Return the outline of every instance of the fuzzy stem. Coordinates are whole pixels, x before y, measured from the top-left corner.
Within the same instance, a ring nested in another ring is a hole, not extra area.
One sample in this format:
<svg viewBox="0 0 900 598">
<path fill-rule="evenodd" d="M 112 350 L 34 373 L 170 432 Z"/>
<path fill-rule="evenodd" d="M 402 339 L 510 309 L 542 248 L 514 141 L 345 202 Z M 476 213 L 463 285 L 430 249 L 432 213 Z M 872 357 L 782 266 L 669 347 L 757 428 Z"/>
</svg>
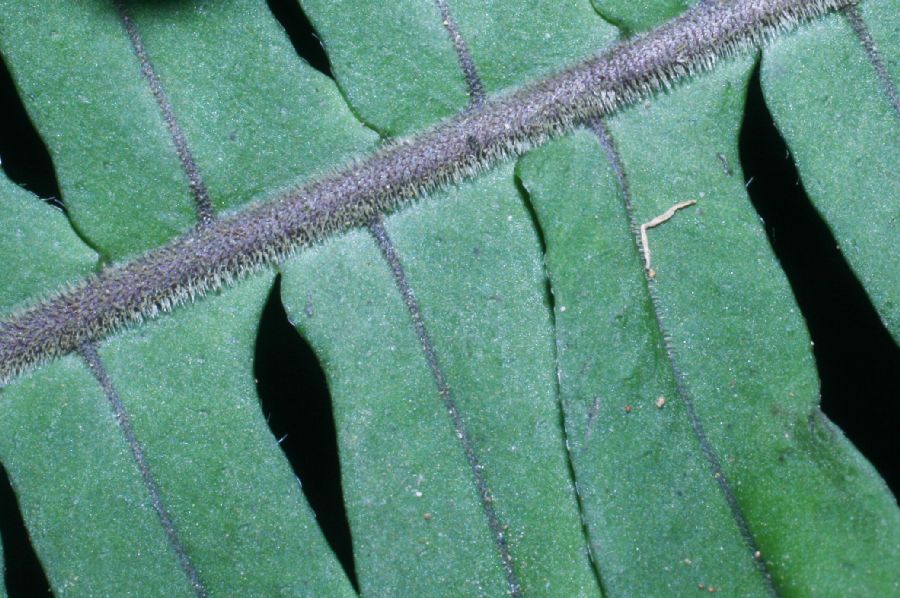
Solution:
<svg viewBox="0 0 900 598">
<path fill-rule="evenodd" d="M 566 132 L 579 123 L 608 114 L 698 72 L 712 68 L 718 60 L 763 41 L 775 33 L 834 10 L 855 4 L 856 0 L 704 0 L 673 21 L 510 94 L 494 97 L 475 110 L 468 110 L 411 139 L 399 141 L 324 178 L 191 232 L 130 262 L 110 268 L 0 322 L 0 383 L 37 364 L 72 351 L 85 342 L 98 340 L 127 323 L 136 322 L 221 287 L 260 268 L 284 259 L 297 249 L 351 228 L 365 226 L 375 215 L 395 210 L 423 193 L 474 175 L 511 155 L 517 155 Z"/>
</svg>

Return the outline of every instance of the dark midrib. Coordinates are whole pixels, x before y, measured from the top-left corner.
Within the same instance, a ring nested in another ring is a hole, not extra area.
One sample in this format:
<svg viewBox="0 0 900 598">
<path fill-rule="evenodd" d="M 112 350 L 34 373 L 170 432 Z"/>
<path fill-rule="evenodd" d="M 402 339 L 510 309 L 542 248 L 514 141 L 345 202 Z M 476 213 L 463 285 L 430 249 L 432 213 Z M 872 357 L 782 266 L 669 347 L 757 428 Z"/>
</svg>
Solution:
<svg viewBox="0 0 900 598">
<path fill-rule="evenodd" d="M 209 224 L 215 217 L 214 210 L 205 185 L 181 127 L 174 113 L 174 109 L 150 60 L 137 27 L 128 14 L 122 0 L 115 0 L 115 5 L 131 43 L 133 50 L 139 61 L 141 71 L 161 112 L 162 116 L 178 155 L 181 166 L 188 179 L 189 187 L 199 222 L 203 225 Z"/>
<path fill-rule="evenodd" d="M 471 471 L 480 502 L 504 570 L 508 586 L 508 595 L 515 597 L 521 596 L 521 587 L 513 567 L 506 534 L 494 507 L 494 502 L 481 465 L 474 442 L 466 426 L 437 357 L 434 347 L 422 317 L 419 305 L 391 240 L 386 231 L 380 218 L 374 218 L 369 225 L 369 229 L 390 269 L 394 280 L 412 321 L 418 341 L 421 347 L 441 400 L 449 416 Z"/>
<path fill-rule="evenodd" d="M 200 579 L 199 574 L 181 540 L 174 523 L 165 507 L 159 487 L 147 461 L 143 448 L 137 438 L 121 399 L 108 374 L 94 345 L 86 342 L 79 349 L 80 354 L 103 391 L 111 407 L 118 425 L 131 451 L 133 457 L 138 466 L 144 487 L 148 491 L 152 505 L 157 514 L 169 544 L 177 556 L 178 562 L 188 579 L 197 597 L 207 597 L 207 592 Z"/>
<path fill-rule="evenodd" d="M 332 175 L 195 230 L 131 262 L 112 267 L 0 323 L 0 384 L 35 364 L 72 351 L 87 340 L 97 340 L 126 323 L 142 320 L 231 282 L 330 235 L 367 224 L 374 215 L 399 208 L 426 191 L 469 177 L 510 155 L 517 154 L 570 130 L 575 124 L 607 114 L 691 74 L 711 68 L 716 61 L 781 30 L 854 2 L 850 0 L 748 0 L 734 4 L 699 3 L 674 21 L 509 95 L 489 100 L 477 111 L 468 110 L 412 139 L 392 144 Z"/>
<path fill-rule="evenodd" d="M 897 116 L 900 116 L 900 96 L 894 83 L 884 63 L 882 56 L 875 43 L 857 5 L 853 5 L 843 8 L 842 12 L 863 47 L 867 57 L 875 72 L 883 91 Z"/>
<path fill-rule="evenodd" d="M 705 431 L 702 421 L 696 411 L 692 396 L 688 389 L 666 326 L 663 319 L 660 303 L 654 282 L 647 271 L 642 268 L 646 288 L 651 301 L 653 316 L 661 338 L 678 397 L 684 404 L 690 425 L 733 519 L 748 550 L 748 557 L 762 577 L 769 594 L 774 597 L 779 596 L 771 575 L 764 560 L 756 556 L 759 550 L 755 537 L 721 466 L 721 462 Z M 602 119 L 596 119 L 589 124 L 590 128 L 598 138 L 616 178 L 633 237 L 639 252 L 643 252 L 639 231 L 640 224 L 635 217 L 631 192 L 626 172 L 614 140 Z"/>
</svg>

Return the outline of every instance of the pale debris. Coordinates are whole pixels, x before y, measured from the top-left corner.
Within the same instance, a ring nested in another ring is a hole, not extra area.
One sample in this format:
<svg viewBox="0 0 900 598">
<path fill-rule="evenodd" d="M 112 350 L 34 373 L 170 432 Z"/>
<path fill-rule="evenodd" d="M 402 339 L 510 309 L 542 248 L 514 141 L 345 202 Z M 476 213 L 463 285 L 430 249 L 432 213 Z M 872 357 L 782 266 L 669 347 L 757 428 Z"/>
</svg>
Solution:
<svg viewBox="0 0 900 598">
<path fill-rule="evenodd" d="M 655 277 L 655 272 L 651 266 L 651 253 L 649 248 L 649 244 L 647 230 L 657 226 L 671 219 L 677 211 L 697 203 L 697 200 L 687 200 L 676 204 L 671 207 L 662 214 L 644 223 L 640 227 L 640 235 L 645 263 L 645 268 L 651 278 Z"/>
</svg>

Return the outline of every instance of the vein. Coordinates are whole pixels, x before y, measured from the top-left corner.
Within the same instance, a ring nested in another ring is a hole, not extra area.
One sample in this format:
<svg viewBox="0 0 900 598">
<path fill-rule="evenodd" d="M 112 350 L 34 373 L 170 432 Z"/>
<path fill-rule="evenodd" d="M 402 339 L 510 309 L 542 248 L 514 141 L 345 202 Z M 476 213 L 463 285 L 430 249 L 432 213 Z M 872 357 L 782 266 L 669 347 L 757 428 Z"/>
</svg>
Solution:
<svg viewBox="0 0 900 598">
<path fill-rule="evenodd" d="M 442 22 L 448 33 L 452 42 L 467 86 L 470 99 L 470 107 L 480 107 L 486 100 L 486 96 L 483 83 L 479 75 L 467 43 L 463 37 L 449 7 L 448 0 L 435 0 L 441 14 Z"/>
<path fill-rule="evenodd" d="M 391 271 L 394 281 L 407 309 L 442 403 L 447 411 L 471 471 L 480 502 L 506 577 L 509 595 L 515 597 L 521 596 L 521 587 L 513 567 L 506 534 L 494 507 L 493 498 L 484 475 L 484 468 L 479 459 L 475 444 L 466 426 L 437 357 L 435 349 L 421 314 L 418 302 L 407 278 L 400 259 L 380 217 L 372 218 L 368 227 Z"/>
<path fill-rule="evenodd" d="M 0 384 L 37 364 L 72 351 L 86 341 L 99 339 L 128 323 L 138 322 L 227 285 L 325 238 L 356 227 L 366 226 L 374 215 L 399 209 L 421 194 L 473 176 L 511 155 L 516 155 L 571 130 L 575 125 L 613 112 L 695 73 L 711 69 L 715 63 L 802 22 L 856 2 L 852 0 L 745 0 L 729 3 L 697 3 L 680 17 L 644 35 L 629 40 L 518 91 L 486 101 L 479 110 L 468 110 L 413 138 L 397 141 L 327 176 L 284 193 L 269 202 L 251 206 L 226 218 L 218 218 L 126 264 L 116 265 L 0 321 Z"/>
<path fill-rule="evenodd" d="M 78 351 L 101 388 L 110 404 L 117 423 L 131 451 L 133 457 L 139 469 L 143 484 L 150 497 L 152 505 L 160 521 L 169 544 L 175 553 L 181 568 L 188 578 L 196 596 L 203 598 L 207 597 L 207 592 L 193 563 L 179 536 L 171 517 L 164 505 L 158 484 L 150 469 L 142 446 L 138 440 L 119 394 L 112 382 L 95 346 L 88 342 L 81 345 Z"/>
<path fill-rule="evenodd" d="M 881 54 L 863 18 L 858 6 L 854 4 L 843 8 L 841 12 L 849 23 L 856 36 L 863 47 L 867 57 L 876 74 L 883 91 L 898 117 L 900 117 L 900 98 L 896 87 L 886 67 Z"/>
<path fill-rule="evenodd" d="M 173 107 L 158 75 L 151 62 L 136 25 L 127 12 L 122 0 L 115 0 L 115 5 L 125 30 L 130 40 L 133 50 L 139 61 L 142 74 L 146 80 L 159 108 L 178 155 L 182 169 L 187 177 L 191 194 L 199 222 L 203 225 L 210 223 L 215 217 L 213 208 L 206 187 L 182 129 L 175 115 Z"/>
<path fill-rule="evenodd" d="M 477 494 L 504 571 L 508 587 L 508 595 L 521 597 L 521 588 L 512 564 L 512 559 L 503 527 L 494 508 L 492 496 L 483 473 L 483 467 L 479 460 L 474 442 L 467 428 L 439 363 L 435 349 L 421 314 L 419 305 L 396 250 L 383 224 L 383 216 L 377 215 L 370 221 L 368 228 L 391 272 L 396 286 L 407 309 L 416 334 L 441 400 L 448 414 L 471 471 Z M 478 108 L 486 101 L 484 88 L 467 45 L 450 11 L 447 0 L 434 0 L 441 13 L 442 22 L 452 41 L 470 96 L 470 108 Z"/>
<path fill-rule="evenodd" d="M 138 467 L 144 484 L 171 548 L 175 553 L 180 565 L 196 595 L 205 598 L 208 594 L 200 579 L 199 574 L 181 540 L 170 515 L 164 505 L 160 490 L 147 461 L 142 447 L 138 440 L 117 390 L 110 379 L 104 364 L 93 343 L 89 341 L 79 346 L 78 351 L 100 385 L 112 408 L 117 422 Z M 159 108 L 169 132 L 183 171 L 186 176 L 200 226 L 206 226 L 213 222 L 216 216 L 204 182 L 191 152 L 185 135 L 175 115 L 173 107 L 151 62 L 136 25 L 127 12 L 122 0 L 115 0 L 115 6 L 141 67 L 141 71 Z"/>
<path fill-rule="evenodd" d="M 692 395 L 688 389 L 684 376 L 678 364 L 678 359 L 663 319 L 661 307 L 651 270 L 645 268 L 644 273 L 645 283 L 651 302 L 654 319 L 662 339 L 665 353 L 673 378 L 677 395 L 684 405 L 688 416 L 689 423 L 732 517 L 747 548 L 751 559 L 762 578 L 770 596 L 777 597 L 779 595 L 764 560 L 756 557 L 759 551 L 755 537 L 726 476 L 722 469 L 720 460 L 707 435 L 700 417 L 696 411 Z M 640 225 L 636 219 L 633 206 L 633 199 L 627 175 L 615 142 L 602 119 L 597 119 L 590 122 L 589 127 L 598 138 L 615 176 L 629 221 L 629 225 L 639 251 L 643 253 L 645 248 L 641 240 Z"/>
<path fill-rule="evenodd" d="M 493 500 L 488 487 L 471 438 L 465 426 L 440 367 L 416 300 L 403 271 L 401 263 L 380 219 L 370 224 L 370 229 L 392 271 L 395 281 L 409 312 L 442 400 L 449 414 L 471 470 L 476 489 L 506 576 L 509 596 L 521 596 L 521 587 L 514 569 L 505 533 L 493 506 Z M 479 109 L 486 101 L 485 90 L 466 41 L 462 35 L 449 7 L 448 0 L 435 0 L 441 14 L 442 22 L 450 37 L 457 55 L 458 62 L 468 89 L 469 97 L 469 109 Z"/>
</svg>

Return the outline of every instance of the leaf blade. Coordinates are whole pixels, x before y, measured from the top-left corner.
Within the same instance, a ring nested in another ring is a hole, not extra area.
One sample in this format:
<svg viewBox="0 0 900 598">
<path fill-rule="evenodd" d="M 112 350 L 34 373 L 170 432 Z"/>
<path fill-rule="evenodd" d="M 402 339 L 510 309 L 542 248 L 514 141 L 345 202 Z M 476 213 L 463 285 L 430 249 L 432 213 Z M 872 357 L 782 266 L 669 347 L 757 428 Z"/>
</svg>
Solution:
<svg viewBox="0 0 900 598">
<path fill-rule="evenodd" d="M 636 206 L 636 222 L 645 222 L 676 201 L 696 197 L 701 208 L 684 214 L 653 231 L 651 241 L 658 274 L 654 284 L 679 366 L 706 434 L 778 588 L 802 594 L 816 593 L 816 588 L 867 588 L 872 592 L 890 591 L 894 581 L 878 572 L 891 570 L 898 557 L 900 513 L 880 479 L 849 443 L 817 411 L 818 388 L 807 334 L 783 274 L 778 270 L 754 212 L 746 202 L 724 201 L 726 197 L 745 197 L 741 182 L 728 174 L 717 154 L 721 153 L 733 165 L 743 86 L 727 85 L 708 97 L 688 97 L 728 69 L 716 73 L 657 101 L 646 115 L 637 110 L 622 112 L 609 125 L 619 144 L 634 196 L 648 203 Z M 692 143 L 661 155 L 656 149 L 674 138 Z M 679 106 L 692 106 L 692 118 L 677 117 Z M 847 503 L 855 506 L 855 517 L 852 523 L 843 516 Z M 662 165 L 666 176 L 662 184 L 656 170 Z M 849 571 L 844 559 L 852 559 L 857 568 Z M 654 110 L 669 117 L 650 118 Z M 791 556 L 804 553 L 802 562 Z"/>
<path fill-rule="evenodd" d="M 412 288 L 421 301 L 421 314 L 466 431 L 461 431 L 448 417 L 409 314 L 373 239 L 360 234 L 295 257 L 285 266 L 284 301 L 293 321 L 322 357 L 335 403 L 343 476 L 363 592 L 427 593 L 449 586 L 466 595 L 512 591 L 502 565 L 471 467 L 481 468 L 512 558 L 512 568 L 525 593 L 545 587 L 565 595 L 590 595 L 595 590 L 568 476 L 552 387 L 552 358 L 547 315 L 543 308 L 540 269 L 533 260 L 520 260 L 521 253 L 535 254 L 536 241 L 507 169 L 455 191 L 449 199 L 460 211 L 450 223 L 435 203 L 390 217 L 385 221 Z M 478 455 L 477 463 L 467 462 L 459 434 L 468 434 Z M 499 259 L 506 272 L 486 281 L 480 269 Z M 537 504 L 551 505 L 552 518 L 534 511 Z M 423 254 L 420 238 L 424 235 L 433 249 Z M 473 359 L 483 365 L 477 373 L 467 368 Z M 520 322 L 516 329 L 503 324 L 503 320 Z M 333 267 L 341 274 L 337 281 L 329 273 Z M 391 537 L 406 529 L 410 537 Z"/>
<path fill-rule="evenodd" d="M 834 233 L 840 249 L 865 287 L 886 327 L 896 341 L 900 336 L 900 305 L 896 299 L 900 290 L 900 274 L 887 264 L 895 248 L 898 212 L 896 199 L 900 194 L 900 184 L 894 174 L 900 169 L 900 153 L 896 140 L 900 133 L 900 115 L 892 105 L 862 46 L 844 17 L 834 15 L 776 42 L 764 51 L 761 80 L 766 101 L 793 155 L 810 199 Z M 896 36 L 889 34 L 897 15 L 886 2 L 867 2 L 860 6 L 864 21 L 870 27 L 882 52 L 889 75 L 896 81 L 900 73 L 896 58 L 898 51 Z"/>
</svg>

